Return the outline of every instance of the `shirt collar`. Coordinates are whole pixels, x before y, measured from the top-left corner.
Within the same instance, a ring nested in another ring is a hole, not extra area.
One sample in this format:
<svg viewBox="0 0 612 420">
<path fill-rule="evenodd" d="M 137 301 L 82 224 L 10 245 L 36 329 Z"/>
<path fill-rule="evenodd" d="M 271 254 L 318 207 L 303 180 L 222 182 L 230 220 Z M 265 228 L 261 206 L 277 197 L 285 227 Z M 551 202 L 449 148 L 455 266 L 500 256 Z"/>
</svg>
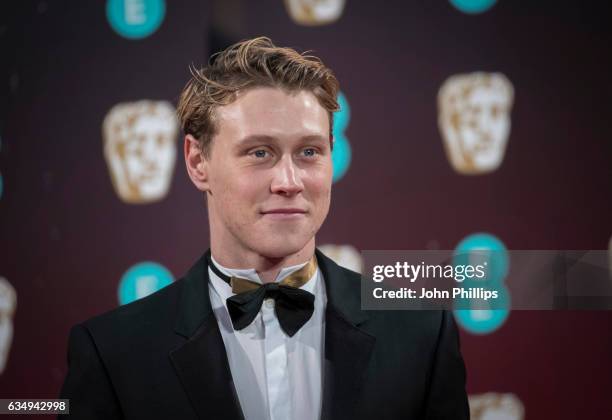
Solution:
<svg viewBox="0 0 612 420">
<path fill-rule="evenodd" d="M 241 277 L 260 284 L 264 284 L 263 283 L 255 269 L 236 269 L 224 267 L 216 261 L 211 254 L 211 261 L 223 274 L 230 276 Z M 231 286 L 220 278 L 209 268 L 209 276 L 214 289 L 219 293 L 223 300 L 234 295 L 231 289 Z M 307 262 L 287 267 L 282 268 L 275 280 L 275 282 L 280 282 L 289 275 L 305 266 L 308 262 Z M 319 272 L 320 272 L 318 266 L 312 277 L 300 288 L 311 293 L 315 294 L 315 287 Z"/>
</svg>

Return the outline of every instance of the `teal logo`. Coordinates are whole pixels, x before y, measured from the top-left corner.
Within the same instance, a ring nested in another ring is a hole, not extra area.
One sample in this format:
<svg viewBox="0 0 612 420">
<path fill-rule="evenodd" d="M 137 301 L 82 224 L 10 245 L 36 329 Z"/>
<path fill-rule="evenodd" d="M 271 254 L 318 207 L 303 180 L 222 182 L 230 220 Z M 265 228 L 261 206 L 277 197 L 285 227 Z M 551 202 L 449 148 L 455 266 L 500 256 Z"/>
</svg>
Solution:
<svg viewBox="0 0 612 420">
<path fill-rule="evenodd" d="M 120 305 L 126 304 L 149 295 L 172 283 L 174 279 L 170 271 L 158 263 L 152 262 L 142 262 L 133 266 L 125 272 L 120 281 L 118 289 L 118 297 Z"/>
<path fill-rule="evenodd" d="M 129 39 L 141 39 L 147 37 L 157 30 L 163 21 L 165 14 L 165 0 L 107 0 L 106 7 L 107 18 L 112 28 L 120 35 Z"/>
<path fill-rule="evenodd" d="M 473 334 L 479 335 L 483 335 L 491 333 L 501 327 L 504 323 L 509 315 L 509 311 L 500 309 L 498 310 L 474 309 L 476 310 L 458 310 L 454 311 L 455 318 L 458 324 L 465 330 Z"/>
<path fill-rule="evenodd" d="M 454 7 L 463 12 L 469 14 L 476 14 L 485 12 L 489 9 L 495 4 L 497 0 L 450 0 L 450 2 Z"/>
<path fill-rule="evenodd" d="M 482 287 L 497 290 L 499 295 L 497 302 L 502 305 L 505 309 L 487 309 L 480 306 L 476 309 L 459 309 L 454 311 L 455 318 L 460 326 L 467 331 L 474 334 L 488 334 L 500 328 L 505 322 L 509 315 L 510 301 L 510 294 L 504 284 L 509 268 L 509 259 L 507 249 L 501 240 L 495 236 L 487 233 L 477 233 L 466 237 L 456 247 L 453 261 L 453 265 L 472 265 L 481 264 L 487 267 L 485 278 L 465 280 L 464 287 Z M 469 300 L 460 302 L 462 308 L 469 305 Z"/>
<path fill-rule="evenodd" d="M 351 160 L 351 147 L 344 131 L 348 128 L 350 117 L 350 108 L 345 96 L 341 91 L 338 96 L 338 101 L 340 109 L 334 113 L 334 125 L 333 129 L 334 145 L 332 154 L 333 172 L 333 182 L 336 182 L 342 178 L 349 168 Z"/>
</svg>

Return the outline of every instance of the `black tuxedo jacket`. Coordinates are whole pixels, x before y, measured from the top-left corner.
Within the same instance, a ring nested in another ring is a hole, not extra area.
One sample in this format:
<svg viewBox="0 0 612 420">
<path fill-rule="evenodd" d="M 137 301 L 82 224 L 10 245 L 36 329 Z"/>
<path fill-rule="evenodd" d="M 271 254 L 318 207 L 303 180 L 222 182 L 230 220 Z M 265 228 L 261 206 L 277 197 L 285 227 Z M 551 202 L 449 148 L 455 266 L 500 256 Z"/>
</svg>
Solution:
<svg viewBox="0 0 612 420">
<path fill-rule="evenodd" d="M 243 415 L 235 392 L 223 342 L 209 299 L 207 262 L 202 256 L 183 278 L 154 294 L 73 327 L 69 337 L 68 359 L 69 369 L 60 397 L 70 399 L 70 419 L 242 419 Z M 457 330 L 451 315 L 444 311 L 363 311 L 360 307 L 360 275 L 339 266 L 317 250 L 318 263 L 324 277 L 328 299 L 325 322 L 325 356 L 322 419 L 468 419 L 469 415 L 465 387 L 465 367 L 460 353 Z"/>
</svg>

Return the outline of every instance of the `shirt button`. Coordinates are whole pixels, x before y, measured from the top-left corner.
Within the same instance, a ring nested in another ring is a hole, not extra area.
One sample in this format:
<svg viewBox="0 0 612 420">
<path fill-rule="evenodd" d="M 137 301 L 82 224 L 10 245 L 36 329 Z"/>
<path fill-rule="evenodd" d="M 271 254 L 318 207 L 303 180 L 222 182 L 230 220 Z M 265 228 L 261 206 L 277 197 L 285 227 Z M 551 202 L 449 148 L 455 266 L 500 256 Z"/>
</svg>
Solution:
<svg viewBox="0 0 612 420">
<path fill-rule="evenodd" d="M 265 303 L 266 307 L 271 308 L 273 308 L 275 303 L 274 299 L 270 298 L 267 298 L 265 301 Z"/>
</svg>

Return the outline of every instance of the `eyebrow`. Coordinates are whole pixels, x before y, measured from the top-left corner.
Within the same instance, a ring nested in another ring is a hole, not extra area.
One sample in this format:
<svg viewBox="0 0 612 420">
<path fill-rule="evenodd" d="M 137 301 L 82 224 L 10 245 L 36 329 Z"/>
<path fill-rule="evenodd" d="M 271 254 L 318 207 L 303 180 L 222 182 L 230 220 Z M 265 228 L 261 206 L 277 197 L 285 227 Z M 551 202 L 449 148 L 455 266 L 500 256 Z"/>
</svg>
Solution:
<svg viewBox="0 0 612 420">
<path fill-rule="evenodd" d="M 280 141 L 277 137 L 266 135 L 256 135 L 250 135 L 245 137 L 238 142 L 237 145 L 239 147 L 247 146 L 251 144 L 256 144 L 270 142 L 276 143 Z M 300 138 L 298 142 L 304 144 L 302 143 L 313 142 L 311 141 L 317 142 L 328 143 L 329 139 L 320 135 L 315 134 L 311 135 L 307 135 Z"/>
</svg>

